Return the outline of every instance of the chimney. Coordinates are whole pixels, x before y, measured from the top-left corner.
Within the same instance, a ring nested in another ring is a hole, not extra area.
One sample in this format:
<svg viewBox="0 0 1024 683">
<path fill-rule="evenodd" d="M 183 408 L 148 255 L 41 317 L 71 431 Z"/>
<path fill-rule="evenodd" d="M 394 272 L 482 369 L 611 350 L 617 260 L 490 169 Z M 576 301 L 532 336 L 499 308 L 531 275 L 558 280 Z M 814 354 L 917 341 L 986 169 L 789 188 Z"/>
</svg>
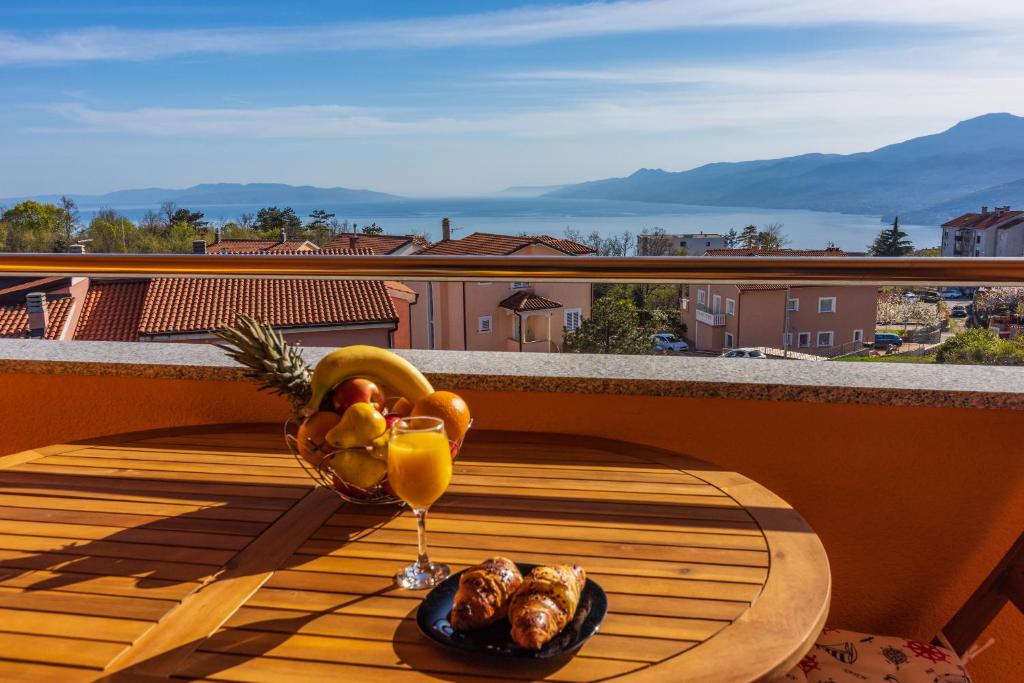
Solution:
<svg viewBox="0 0 1024 683">
<path fill-rule="evenodd" d="M 219 226 L 214 229 L 214 244 L 216 244 L 220 243 L 221 239 L 221 229 Z"/>
<path fill-rule="evenodd" d="M 286 243 L 288 239 L 287 234 L 285 230 L 281 230 L 279 237 L 279 242 L 280 244 L 284 244 Z"/>
<path fill-rule="evenodd" d="M 47 300 L 45 292 L 31 292 L 26 297 L 26 303 L 28 320 L 29 334 L 29 338 L 43 338 L 45 334 L 48 324 Z"/>
<path fill-rule="evenodd" d="M 357 249 L 358 237 L 356 234 L 351 234 L 348 241 L 349 243 L 349 248 L 353 250 Z"/>
<path fill-rule="evenodd" d="M 988 207 L 986 206 L 982 206 L 981 209 L 981 214 L 983 215 L 987 215 L 988 213 Z"/>
<path fill-rule="evenodd" d="M 207 245 L 205 240 L 194 240 L 192 243 L 192 254 L 207 254 Z"/>
<path fill-rule="evenodd" d="M 68 246 L 67 253 L 80 254 L 85 254 L 85 244 L 72 244 Z"/>
<path fill-rule="evenodd" d="M 442 219 L 442 240 L 447 241 L 451 239 L 451 234 L 450 223 L 449 218 L 446 217 Z"/>
</svg>

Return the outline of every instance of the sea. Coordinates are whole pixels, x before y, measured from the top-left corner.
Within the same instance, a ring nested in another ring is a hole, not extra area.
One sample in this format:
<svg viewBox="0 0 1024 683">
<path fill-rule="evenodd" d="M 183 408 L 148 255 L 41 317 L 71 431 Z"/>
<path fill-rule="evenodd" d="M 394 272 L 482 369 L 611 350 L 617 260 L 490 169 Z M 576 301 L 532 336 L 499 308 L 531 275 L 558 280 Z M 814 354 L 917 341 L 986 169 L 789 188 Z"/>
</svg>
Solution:
<svg viewBox="0 0 1024 683">
<path fill-rule="evenodd" d="M 505 234 L 536 233 L 562 237 L 567 229 L 578 230 L 585 235 L 595 231 L 607 236 L 629 231 L 635 234 L 647 229 L 661 228 L 670 233 L 710 232 L 723 233 L 752 224 L 761 227 L 778 222 L 793 248 L 824 248 L 830 241 L 846 251 L 864 251 L 885 225 L 880 217 L 804 210 L 737 207 L 717 207 L 631 201 L 500 196 L 415 199 L 407 198 L 384 201 L 330 205 L 291 205 L 304 220 L 313 209 L 325 209 L 336 214 L 337 219 L 362 226 L 375 223 L 389 233 L 426 233 L 432 240 L 440 239 L 441 218 L 449 217 L 455 238 L 477 231 Z M 233 220 L 242 213 L 254 213 L 263 205 L 188 205 L 189 209 L 203 212 L 208 220 L 218 223 Z M 942 240 L 939 226 L 902 225 L 916 247 L 935 246 Z M 117 211 L 137 220 L 148 210 L 157 210 L 157 206 L 113 206 Z M 82 219 L 88 220 L 99 207 L 82 205 Z"/>
</svg>

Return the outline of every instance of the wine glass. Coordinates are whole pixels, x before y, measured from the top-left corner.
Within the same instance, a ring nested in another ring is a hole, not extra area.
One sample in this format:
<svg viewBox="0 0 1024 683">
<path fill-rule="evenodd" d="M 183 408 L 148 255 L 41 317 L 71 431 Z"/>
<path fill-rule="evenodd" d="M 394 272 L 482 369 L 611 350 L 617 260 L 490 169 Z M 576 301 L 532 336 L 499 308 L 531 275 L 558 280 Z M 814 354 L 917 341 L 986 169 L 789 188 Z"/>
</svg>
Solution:
<svg viewBox="0 0 1024 683">
<path fill-rule="evenodd" d="M 417 522 L 418 556 L 417 560 L 394 575 L 396 584 L 407 589 L 417 590 L 433 587 L 452 574 L 448 566 L 430 561 L 427 551 L 425 532 L 427 509 L 447 490 L 452 474 L 452 462 L 448 440 L 442 419 L 422 416 L 405 418 L 394 423 L 391 429 L 387 460 L 388 482 L 397 495 L 412 508 Z"/>
</svg>

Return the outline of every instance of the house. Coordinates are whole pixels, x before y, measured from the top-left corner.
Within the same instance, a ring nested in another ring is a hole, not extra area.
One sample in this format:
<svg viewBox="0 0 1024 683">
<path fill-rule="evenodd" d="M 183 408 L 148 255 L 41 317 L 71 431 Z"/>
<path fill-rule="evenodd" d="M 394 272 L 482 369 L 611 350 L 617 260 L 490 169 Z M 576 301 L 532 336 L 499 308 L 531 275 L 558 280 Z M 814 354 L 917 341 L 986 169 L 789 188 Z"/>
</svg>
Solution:
<svg viewBox="0 0 1024 683">
<path fill-rule="evenodd" d="M 699 233 L 647 235 L 640 234 L 637 238 L 638 255 L 645 256 L 652 256 L 673 255 L 684 249 L 689 256 L 702 256 L 709 250 L 726 248 L 726 237 L 720 234 L 699 232 Z"/>
<path fill-rule="evenodd" d="M 194 278 L 157 277 L 128 280 L 105 280 L 101 278 L 47 278 L 27 280 L 0 290 L 0 337 L 33 337 L 58 340 L 215 342 L 211 330 L 232 322 L 238 313 L 247 313 L 272 325 L 290 342 L 311 346 L 340 346 L 359 343 L 391 348 L 410 348 L 410 307 L 417 301 L 415 292 L 401 283 L 377 280 Z M 331 249 L 331 253 L 355 253 L 349 250 Z M 300 254 L 313 252 L 274 252 Z M 356 253 L 372 253 L 363 249 Z"/>
<path fill-rule="evenodd" d="M 742 285 L 721 283 L 688 284 L 681 305 L 681 314 L 692 350 L 718 352 L 722 349 L 744 347 L 764 347 L 794 350 L 801 353 L 822 354 L 839 347 L 873 340 L 877 310 L 877 287 L 872 285 L 858 286 L 822 286 L 771 284 Z M 728 256 L 769 256 L 844 257 L 847 253 L 835 248 L 823 250 L 773 250 L 719 249 L 709 251 L 705 257 Z"/>
<path fill-rule="evenodd" d="M 430 244 L 424 237 L 417 235 L 395 235 L 387 234 L 369 235 L 361 233 L 343 233 L 336 236 L 325 248 L 345 248 L 349 249 L 366 248 L 372 250 L 374 254 L 389 255 L 407 255 L 417 253 Z"/>
<path fill-rule="evenodd" d="M 296 239 L 290 239 L 285 232 L 281 231 L 277 240 L 233 239 L 221 239 L 221 233 L 218 227 L 214 232 L 214 242 L 208 245 L 204 240 L 193 240 L 193 253 L 226 254 L 247 254 L 293 252 L 311 252 L 319 248 L 316 244 L 308 240 Z"/>
<path fill-rule="evenodd" d="M 475 282 L 407 283 L 419 293 L 420 316 L 413 312 L 413 348 L 468 350 L 549 352 L 561 351 L 564 329 L 575 329 L 591 312 L 591 285 L 587 283 Z M 545 236 L 516 236 L 476 232 L 458 240 L 451 239 L 449 222 L 445 219 L 442 223 L 443 239 L 420 251 L 421 255 L 588 256 L 593 254 L 593 249 L 574 241 Z"/>
<path fill-rule="evenodd" d="M 986 206 L 982 206 L 980 213 L 966 213 L 942 224 L 942 256 L 986 257 L 995 256 L 1019 257 L 1024 256 L 1024 211 L 1014 211 L 1008 206 L 997 207 L 991 210 Z"/>
</svg>

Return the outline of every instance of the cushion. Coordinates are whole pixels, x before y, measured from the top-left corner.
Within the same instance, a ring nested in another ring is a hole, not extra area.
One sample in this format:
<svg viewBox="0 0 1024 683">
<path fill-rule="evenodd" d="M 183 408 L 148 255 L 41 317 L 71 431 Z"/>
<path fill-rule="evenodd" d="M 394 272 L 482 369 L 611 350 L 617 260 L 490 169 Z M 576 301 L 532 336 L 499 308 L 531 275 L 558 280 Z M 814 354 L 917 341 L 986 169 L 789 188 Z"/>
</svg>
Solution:
<svg viewBox="0 0 1024 683">
<path fill-rule="evenodd" d="M 915 640 L 866 634 L 826 627 L 821 633 L 811 651 L 781 680 L 802 683 L 972 683 L 959 657 L 951 650 Z"/>
</svg>

